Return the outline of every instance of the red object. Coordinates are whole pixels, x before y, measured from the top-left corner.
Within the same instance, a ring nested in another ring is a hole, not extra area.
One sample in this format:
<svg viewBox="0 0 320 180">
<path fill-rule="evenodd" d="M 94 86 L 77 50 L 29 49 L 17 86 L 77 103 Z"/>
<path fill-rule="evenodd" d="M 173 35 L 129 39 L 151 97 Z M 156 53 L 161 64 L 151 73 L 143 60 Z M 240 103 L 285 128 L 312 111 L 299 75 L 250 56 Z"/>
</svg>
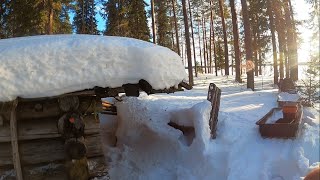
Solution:
<svg viewBox="0 0 320 180">
<path fill-rule="evenodd" d="M 73 117 L 69 118 L 69 122 L 72 123 L 76 122 L 75 121 L 75 119 L 76 118 Z"/>
<path fill-rule="evenodd" d="M 291 106 L 292 105 L 288 105 L 290 106 L 286 105 L 284 106 L 283 107 L 283 112 L 286 113 L 297 113 L 298 109 L 297 105 Z"/>
<path fill-rule="evenodd" d="M 284 120 L 285 119 L 295 119 L 297 117 L 298 107 L 297 103 L 288 103 L 284 104 L 282 109 L 283 113 Z"/>
</svg>

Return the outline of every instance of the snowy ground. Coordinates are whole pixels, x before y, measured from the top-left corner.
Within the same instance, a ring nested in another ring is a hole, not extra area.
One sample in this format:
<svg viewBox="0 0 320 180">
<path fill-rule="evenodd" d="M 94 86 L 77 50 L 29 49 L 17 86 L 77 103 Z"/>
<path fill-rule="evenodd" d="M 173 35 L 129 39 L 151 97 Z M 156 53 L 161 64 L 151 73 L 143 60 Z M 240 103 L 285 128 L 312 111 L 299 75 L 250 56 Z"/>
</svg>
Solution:
<svg viewBox="0 0 320 180">
<path fill-rule="evenodd" d="M 217 77 L 210 75 L 204 75 L 196 79 L 194 89 L 189 91 L 179 92 L 172 94 L 160 94 L 147 96 L 143 92 L 139 98 L 124 98 L 122 102 L 117 102 L 118 112 L 118 117 L 105 116 L 102 120 L 102 126 L 105 148 L 105 154 L 110 168 L 109 172 L 111 179 L 187 179 L 250 180 L 254 179 L 265 180 L 293 180 L 305 176 L 308 171 L 319 164 L 319 113 L 316 109 L 304 108 L 303 126 L 301 134 L 297 139 L 264 139 L 259 135 L 258 127 L 255 123 L 271 109 L 277 106 L 277 98 L 278 90 L 272 87 L 272 76 L 256 78 L 256 91 L 247 90 L 244 84 L 235 83 L 232 77 Z M 221 102 L 217 132 L 217 139 L 211 140 L 208 123 L 210 108 L 210 103 L 206 101 L 208 86 L 210 82 L 214 82 L 222 91 Z M 167 125 L 170 121 L 183 126 L 194 127 L 194 133 L 191 127 L 184 135 L 181 131 Z M 117 141 L 116 146 L 109 146 L 115 142 L 111 134 L 116 131 Z"/>
</svg>

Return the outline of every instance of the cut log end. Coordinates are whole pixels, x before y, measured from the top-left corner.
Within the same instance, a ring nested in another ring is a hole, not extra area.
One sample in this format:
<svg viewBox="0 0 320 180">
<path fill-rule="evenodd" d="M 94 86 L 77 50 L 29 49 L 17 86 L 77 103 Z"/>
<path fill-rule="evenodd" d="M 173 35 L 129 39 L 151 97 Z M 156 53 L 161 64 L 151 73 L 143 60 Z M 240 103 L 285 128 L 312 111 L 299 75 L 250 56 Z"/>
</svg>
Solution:
<svg viewBox="0 0 320 180">
<path fill-rule="evenodd" d="M 182 87 L 188 90 L 191 90 L 193 87 L 187 83 L 182 81 L 181 84 L 180 82 L 178 86 L 181 87 Z"/>
</svg>

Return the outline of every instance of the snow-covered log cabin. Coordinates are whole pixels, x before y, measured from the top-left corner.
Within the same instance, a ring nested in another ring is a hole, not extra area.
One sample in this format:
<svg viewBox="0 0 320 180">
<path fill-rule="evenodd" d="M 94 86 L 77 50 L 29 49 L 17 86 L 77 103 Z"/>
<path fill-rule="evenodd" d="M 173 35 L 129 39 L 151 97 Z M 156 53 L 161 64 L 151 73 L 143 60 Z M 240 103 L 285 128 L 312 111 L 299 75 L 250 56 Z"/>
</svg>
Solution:
<svg viewBox="0 0 320 180">
<path fill-rule="evenodd" d="M 1 178 L 34 179 L 39 179 L 49 174 L 52 179 L 64 179 L 68 178 L 85 179 L 100 174 L 106 171 L 100 139 L 99 113 L 103 111 L 107 113 L 116 113 L 114 107 L 107 105 L 102 106 L 101 98 L 108 97 L 114 97 L 121 93 L 133 96 L 139 96 L 139 90 L 143 90 L 148 93 L 165 92 L 173 92 L 185 85 L 182 81 L 187 77 L 179 55 L 168 49 L 146 42 L 129 38 L 83 35 L 55 35 L 51 36 L 39 36 L 16 38 L 0 40 L 0 170 Z M 75 163 L 81 164 L 82 169 L 74 164 Z M 55 169 L 55 171 L 48 171 L 48 169 Z"/>
</svg>

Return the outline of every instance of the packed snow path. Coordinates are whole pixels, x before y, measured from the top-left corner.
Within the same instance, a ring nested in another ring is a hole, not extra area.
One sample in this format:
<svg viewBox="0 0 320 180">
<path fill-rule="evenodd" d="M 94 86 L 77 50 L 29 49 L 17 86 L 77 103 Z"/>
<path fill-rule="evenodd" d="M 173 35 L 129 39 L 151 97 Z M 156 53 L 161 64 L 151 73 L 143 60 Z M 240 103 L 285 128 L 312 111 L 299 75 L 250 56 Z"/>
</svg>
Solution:
<svg viewBox="0 0 320 180">
<path fill-rule="evenodd" d="M 142 93 L 139 98 L 124 98 L 123 102 L 118 102 L 118 118 L 106 117 L 103 121 L 103 133 L 107 134 L 116 129 L 117 141 L 117 147 L 108 146 L 109 139 L 104 139 L 106 156 L 110 165 L 110 173 L 111 179 L 173 179 L 187 179 L 250 180 L 254 179 L 265 180 L 297 180 L 306 175 L 308 171 L 319 163 L 319 121 L 317 112 L 311 109 L 304 108 L 303 128 L 300 136 L 296 139 L 264 139 L 259 135 L 258 127 L 255 123 L 271 109 L 277 106 L 277 95 L 278 91 L 271 86 L 271 77 L 264 83 L 264 90 L 261 86 L 261 79 L 257 78 L 257 91 L 253 92 L 245 88 L 245 84 L 237 84 L 233 82 L 233 78 L 206 76 L 196 79 L 196 84 L 193 90 L 171 94 L 146 95 Z M 218 87 L 222 89 L 222 93 L 217 135 L 217 139 L 211 141 L 208 122 L 210 109 L 210 104 L 206 100 L 208 86 L 210 82 L 216 83 Z M 168 125 L 170 121 L 185 126 L 194 127 L 194 133 L 184 134 L 180 131 Z M 113 122 L 118 122 L 117 128 Z"/>
</svg>

